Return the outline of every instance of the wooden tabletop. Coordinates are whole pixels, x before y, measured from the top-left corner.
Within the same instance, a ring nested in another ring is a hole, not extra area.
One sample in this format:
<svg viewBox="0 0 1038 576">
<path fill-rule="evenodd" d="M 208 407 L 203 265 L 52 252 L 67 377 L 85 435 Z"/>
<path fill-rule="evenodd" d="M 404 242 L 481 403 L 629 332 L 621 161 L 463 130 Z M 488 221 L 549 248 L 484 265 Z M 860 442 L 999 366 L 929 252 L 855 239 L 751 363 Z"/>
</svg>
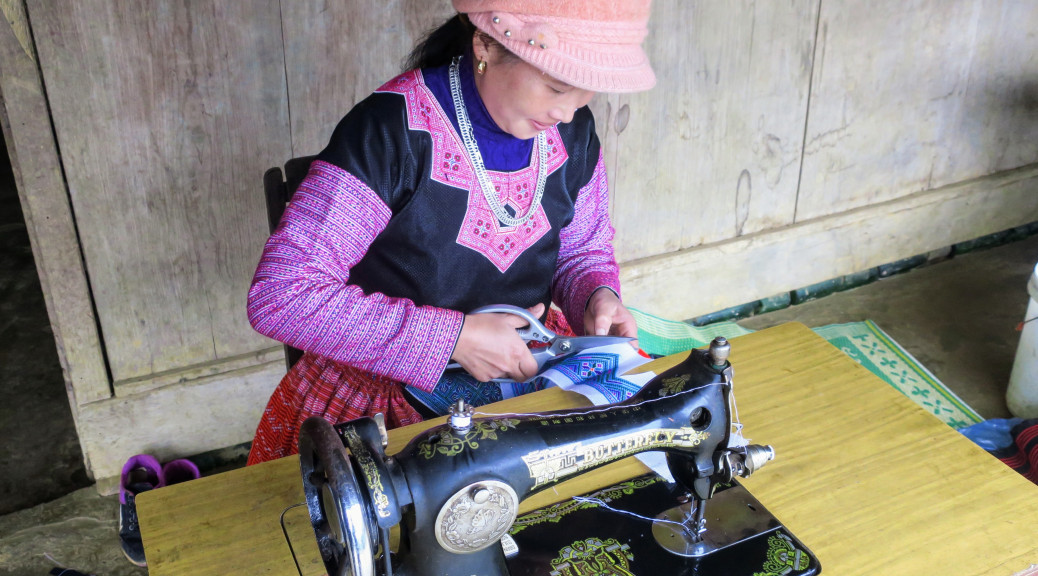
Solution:
<svg viewBox="0 0 1038 576">
<path fill-rule="evenodd" d="M 734 388 L 745 436 L 755 443 L 774 445 L 777 459 L 743 484 L 819 558 L 825 575 L 917 575 L 1010 576 L 1038 562 L 1038 488 L 887 385 L 801 324 L 787 324 L 731 340 Z M 215 574 L 297 574 L 281 524 L 282 513 L 303 574 L 324 574 L 304 507 L 287 508 L 303 501 L 297 457 L 291 457 L 140 494 L 136 502 L 151 576 Z M 644 472 L 639 462 L 629 459 L 569 481 L 523 502 L 523 512 Z M 586 405 L 584 398 L 554 388 L 487 407 L 487 411 L 540 411 Z M 417 432 L 443 419 L 391 431 L 389 453 L 394 454 Z"/>
</svg>

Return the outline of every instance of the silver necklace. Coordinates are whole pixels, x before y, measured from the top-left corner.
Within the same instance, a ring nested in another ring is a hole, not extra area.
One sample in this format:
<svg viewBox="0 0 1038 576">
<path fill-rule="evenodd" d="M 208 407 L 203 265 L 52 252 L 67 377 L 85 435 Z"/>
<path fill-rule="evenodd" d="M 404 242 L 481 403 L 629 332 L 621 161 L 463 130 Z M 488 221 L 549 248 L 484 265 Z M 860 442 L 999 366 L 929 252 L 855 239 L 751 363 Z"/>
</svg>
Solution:
<svg viewBox="0 0 1038 576">
<path fill-rule="evenodd" d="M 537 133 L 536 141 L 538 152 L 538 171 L 535 192 L 528 213 L 517 218 L 510 215 L 500 202 L 488 175 L 474 136 L 471 123 L 466 109 L 461 91 L 459 69 L 460 57 L 455 57 L 449 69 L 450 87 L 463 142 L 472 164 L 483 194 L 498 221 L 506 227 L 522 226 L 533 217 L 542 199 L 547 175 L 547 144 L 544 132 Z"/>
</svg>

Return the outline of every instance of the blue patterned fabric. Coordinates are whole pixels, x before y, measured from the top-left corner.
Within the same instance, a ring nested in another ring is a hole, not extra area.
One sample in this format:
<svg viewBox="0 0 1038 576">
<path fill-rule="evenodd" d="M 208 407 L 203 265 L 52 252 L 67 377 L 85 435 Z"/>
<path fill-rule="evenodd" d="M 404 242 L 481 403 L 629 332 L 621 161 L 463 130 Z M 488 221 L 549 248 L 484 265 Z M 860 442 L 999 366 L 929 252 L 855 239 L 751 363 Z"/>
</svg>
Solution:
<svg viewBox="0 0 1038 576">
<path fill-rule="evenodd" d="M 619 353 L 602 351 L 582 353 L 565 359 L 555 364 L 550 368 L 575 386 L 590 388 L 605 397 L 606 403 L 613 403 L 626 400 L 638 392 L 643 384 L 622 378 L 617 374 L 621 359 Z M 550 371 L 546 371 L 546 376 L 538 376 L 533 382 L 546 381 L 545 387 L 558 383 L 547 376 L 556 377 Z"/>
<path fill-rule="evenodd" d="M 446 415 L 450 406 L 462 397 L 469 405 L 480 406 L 502 400 L 503 398 L 501 388 L 497 383 L 481 383 L 473 377 L 464 373 L 444 374 L 436 385 L 431 394 L 413 386 L 407 386 L 407 390 L 412 396 L 438 415 Z"/>
<path fill-rule="evenodd" d="M 621 354 L 605 347 L 563 358 L 547 365 L 542 374 L 527 382 L 492 382 L 482 383 L 464 372 L 445 373 L 430 394 L 410 385 L 407 389 L 412 396 L 438 415 L 446 415 L 450 406 L 460 398 L 474 406 L 479 406 L 551 387 L 558 386 L 584 394 L 598 404 L 619 402 L 628 399 L 638 391 L 651 374 L 642 374 L 636 382 L 618 376 L 623 360 Z M 629 364 L 623 364 L 622 371 L 630 369 Z"/>
</svg>

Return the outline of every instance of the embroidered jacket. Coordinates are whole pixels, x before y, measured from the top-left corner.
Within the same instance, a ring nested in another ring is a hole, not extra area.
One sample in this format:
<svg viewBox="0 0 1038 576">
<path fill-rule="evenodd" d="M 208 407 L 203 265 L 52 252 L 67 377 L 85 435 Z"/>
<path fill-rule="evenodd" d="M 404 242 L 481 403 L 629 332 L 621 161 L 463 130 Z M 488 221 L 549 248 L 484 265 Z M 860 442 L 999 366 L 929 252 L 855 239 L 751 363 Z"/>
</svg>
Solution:
<svg viewBox="0 0 1038 576">
<path fill-rule="evenodd" d="M 449 112 L 442 107 L 418 70 L 393 79 L 355 107 L 338 125 L 327 148 L 317 157 L 265 248 L 249 293 L 248 316 L 256 331 L 292 346 L 431 391 L 452 354 L 466 312 L 487 304 L 506 303 L 524 307 L 553 302 L 560 307 L 574 330 L 582 332 L 584 307 L 592 292 L 603 285 L 619 293 L 618 272 L 611 244 L 614 232 L 608 217 L 608 186 L 592 115 L 587 108 L 579 110 L 572 121 L 547 130 L 547 179 L 542 200 L 533 217 L 522 226 L 504 228 L 490 210 Z M 487 171 L 502 204 L 515 214 L 527 214 L 534 196 L 539 162 L 535 145 L 528 166 L 513 172 Z"/>
</svg>

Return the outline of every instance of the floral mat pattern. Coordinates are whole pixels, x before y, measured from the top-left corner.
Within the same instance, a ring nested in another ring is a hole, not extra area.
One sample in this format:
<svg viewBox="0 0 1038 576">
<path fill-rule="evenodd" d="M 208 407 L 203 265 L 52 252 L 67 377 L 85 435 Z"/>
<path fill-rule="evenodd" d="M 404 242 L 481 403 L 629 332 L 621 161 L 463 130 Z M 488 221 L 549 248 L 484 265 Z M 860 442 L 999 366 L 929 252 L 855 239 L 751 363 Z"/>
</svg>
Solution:
<svg viewBox="0 0 1038 576">
<path fill-rule="evenodd" d="M 859 322 L 824 326 L 812 329 L 819 335 L 906 396 L 951 427 L 957 429 L 984 421 L 981 417 L 906 351 L 870 320 Z M 732 322 L 719 322 L 704 326 L 695 326 L 682 322 L 667 320 L 631 308 L 639 327 L 639 344 L 648 354 L 665 355 L 705 346 L 716 336 L 733 338 L 752 332 Z"/>
</svg>

